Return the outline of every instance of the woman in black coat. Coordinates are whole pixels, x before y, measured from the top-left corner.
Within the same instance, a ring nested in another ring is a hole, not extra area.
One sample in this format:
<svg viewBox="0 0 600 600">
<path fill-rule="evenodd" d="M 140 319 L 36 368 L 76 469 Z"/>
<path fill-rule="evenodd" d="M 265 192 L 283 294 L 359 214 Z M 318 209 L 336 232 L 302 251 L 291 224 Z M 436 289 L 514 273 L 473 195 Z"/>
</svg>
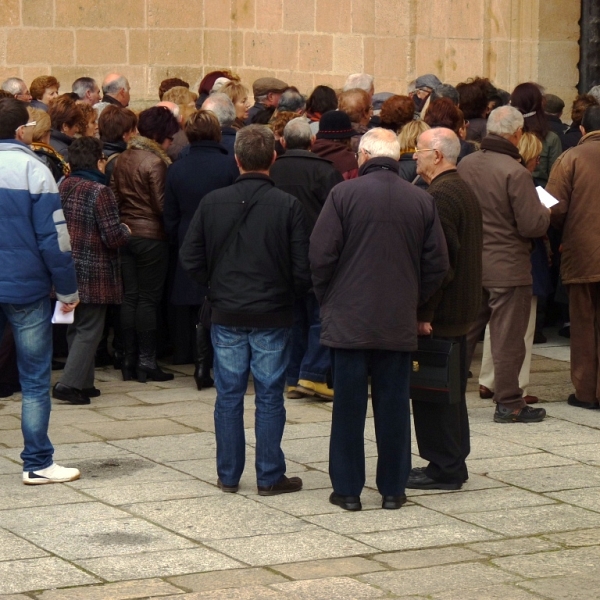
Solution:
<svg viewBox="0 0 600 600">
<path fill-rule="evenodd" d="M 190 142 L 190 153 L 181 158 L 169 168 L 167 175 L 163 218 L 166 232 L 172 244 L 181 247 L 191 221 L 203 197 L 209 192 L 233 184 L 240 174 L 225 147 L 221 145 L 221 129 L 218 121 L 211 111 L 201 110 L 189 116 L 185 126 L 185 132 Z M 207 339 L 206 333 L 200 325 L 195 332 L 199 309 L 203 302 L 208 290 L 190 279 L 177 260 L 170 302 L 175 305 L 175 333 L 174 338 L 177 342 L 174 353 L 173 364 L 188 363 L 193 355 L 196 366 L 194 376 L 199 389 L 213 385 L 210 376 L 210 359 L 202 351 Z"/>
</svg>

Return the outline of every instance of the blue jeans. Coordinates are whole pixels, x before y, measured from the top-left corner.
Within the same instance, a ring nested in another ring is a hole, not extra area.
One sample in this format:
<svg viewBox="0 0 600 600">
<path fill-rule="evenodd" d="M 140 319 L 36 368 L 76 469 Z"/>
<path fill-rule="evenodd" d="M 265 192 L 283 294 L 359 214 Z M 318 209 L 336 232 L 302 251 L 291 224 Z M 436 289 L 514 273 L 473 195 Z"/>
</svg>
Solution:
<svg viewBox="0 0 600 600">
<path fill-rule="evenodd" d="M 22 431 L 24 439 L 24 449 L 21 455 L 24 471 L 40 470 L 52 465 L 54 449 L 48 437 L 48 430 L 51 407 L 50 390 L 52 347 L 52 333 L 50 300 L 49 296 L 29 304 L 0 304 L 0 332 L 4 331 L 7 319 L 11 324 L 16 347 L 19 376 L 22 389 Z"/>
<path fill-rule="evenodd" d="M 330 350 L 320 344 L 321 324 L 319 313 L 319 306 L 314 293 L 308 293 L 307 295 L 296 300 L 294 307 L 294 323 L 292 331 L 292 345 L 291 356 L 287 371 L 287 385 L 296 386 L 299 379 L 307 380 L 319 383 L 325 383 L 327 379 L 327 373 L 330 368 Z"/>
<path fill-rule="evenodd" d="M 258 486 L 269 486 L 277 483 L 286 471 L 285 458 L 281 448 L 281 443 L 286 415 L 283 396 L 286 368 L 289 360 L 291 333 L 291 328 L 264 329 L 231 327 L 212 324 L 211 333 L 214 350 L 214 372 L 217 395 L 214 414 L 217 448 L 217 474 L 224 485 L 238 485 L 245 465 L 245 440 L 243 416 L 245 394 L 250 371 L 253 375 L 255 391 L 256 476 Z"/>
</svg>

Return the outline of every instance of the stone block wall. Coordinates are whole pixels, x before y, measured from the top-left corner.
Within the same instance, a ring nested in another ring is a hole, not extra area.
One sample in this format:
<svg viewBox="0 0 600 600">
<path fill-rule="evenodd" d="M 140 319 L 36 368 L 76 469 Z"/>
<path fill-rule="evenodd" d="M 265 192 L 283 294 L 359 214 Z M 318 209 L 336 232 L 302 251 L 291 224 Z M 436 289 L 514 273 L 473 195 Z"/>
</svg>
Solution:
<svg viewBox="0 0 600 600">
<path fill-rule="evenodd" d="M 376 91 L 406 92 L 407 84 L 418 75 L 431 71 L 452 85 L 474 75 L 487 75 L 499 86 L 509 90 L 521 81 L 536 80 L 570 103 L 578 80 L 579 1 L 573 0 L 44 0 L 0 0 L 0 80 L 15 74 L 28 82 L 40 74 L 55 74 L 66 92 L 75 78 L 86 74 L 100 80 L 108 71 L 124 72 L 132 86 L 132 99 L 139 102 L 155 100 L 161 79 L 178 75 L 194 84 L 208 71 L 227 66 L 239 73 L 246 84 L 263 75 L 275 75 L 307 92 L 320 83 L 340 87 L 349 73 L 364 71 L 376 75 Z"/>
</svg>

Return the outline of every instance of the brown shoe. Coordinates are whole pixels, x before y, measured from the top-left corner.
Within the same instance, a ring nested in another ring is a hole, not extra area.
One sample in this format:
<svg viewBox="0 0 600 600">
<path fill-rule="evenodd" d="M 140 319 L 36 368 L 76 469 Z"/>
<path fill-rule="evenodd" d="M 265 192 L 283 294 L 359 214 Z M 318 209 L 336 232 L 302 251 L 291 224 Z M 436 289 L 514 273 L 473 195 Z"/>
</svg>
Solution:
<svg viewBox="0 0 600 600">
<path fill-rule="evenodd" d="M 300 390 L 295 386 L 289 386 L 287 390 L 286 397 L 288 399 L 299 399 L 304 398 L 308 395 L 306 393 Z"/>
<path fill-rule="evenodd" d="M 485 386 L 481 385 L 480 385 L 479 388 L 479 394 L 481 399 L 489 399 L 493 398 L 494 394 L 495 393 Z"/>
<path fill-rule="evenodd" d="M 217 481 L 217 487 L 222 491 L 226 493 L 236 493 L 239 489 L 239 485 L 224 485 L 220 479 L 220 477 Z"/>
<path fill-rule="evenodd" d="M 301 478 L 295 477 L 288 478 L 284 475 L 277 483 L 270 486 L 258 486 L 258 495 L 265 496 L 279 495 L 280 494 L 297 492 L 301 490 L 303 483 Z"/>
<path fill-rule="evenodd" d="M 539 402 L 539 398 L 536 396 L 530 395 L 527 395 L 523 396 L 523 400 L 527 403 L 525 404 L 534 404 Z"/>
</svg>

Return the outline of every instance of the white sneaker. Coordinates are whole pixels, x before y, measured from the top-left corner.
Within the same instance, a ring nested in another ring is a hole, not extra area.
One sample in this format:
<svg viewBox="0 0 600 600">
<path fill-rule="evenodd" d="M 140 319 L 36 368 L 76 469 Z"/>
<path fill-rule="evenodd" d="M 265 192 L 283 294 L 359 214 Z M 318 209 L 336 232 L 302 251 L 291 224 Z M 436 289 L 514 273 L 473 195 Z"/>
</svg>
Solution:
<svg viewBox="0 0 600 600">
<path fill-rule="evenodd" d="M 36 485 L 68 482 L 76 480 L 80 478 L 80 471 L 75 468 L 69 468 L 63 467 L 55 463 L 52 464 L 52 465 L 44 469 L 36 471 L 23 471 L 23 483 L 26 485 Z"/>
</svg>

